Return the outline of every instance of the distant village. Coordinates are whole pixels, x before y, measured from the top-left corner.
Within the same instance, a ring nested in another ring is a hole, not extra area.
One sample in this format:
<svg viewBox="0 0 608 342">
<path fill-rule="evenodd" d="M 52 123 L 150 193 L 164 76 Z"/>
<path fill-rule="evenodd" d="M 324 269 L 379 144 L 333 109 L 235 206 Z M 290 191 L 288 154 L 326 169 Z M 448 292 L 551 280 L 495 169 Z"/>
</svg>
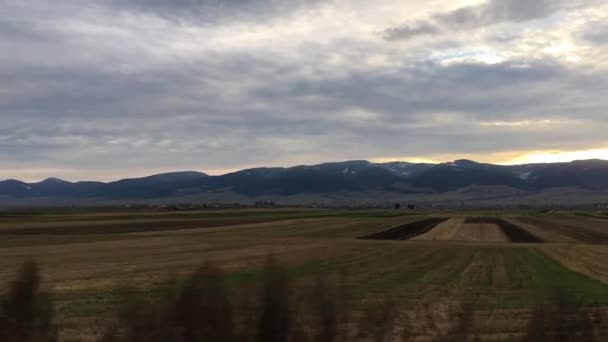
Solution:
<svg viewBox="0 0 608 342">
<path fill-rule="evenodd" d="M 423 210 L 476 209 L 483 208 L 483 206 L 470 205 L 463 201 L 452 205 L 438 204 L 428 204 L 422 205 L 410 203 L 391 202 L 379 203 L 367 203 L 335 204 L 331 205 L 323 204 L 311 204 L 303 205 L 281 204 L 271 200 L 262 200 L 249 203 L 202 203 L 198 204 L 190 203 L 162 204 L 126 204 L 123 208 L 132 209 L 150 209 L 172 211 L 216 209 L 262 208 L 292 208 L 296 207 L 301 208 L 328 209 L 347 209 L 354 210 L 375 209 L 400 210 L 404 211 Z M 589 206 L 581 206 L 580 209 L 604 210 L 608 210 L 608 203 L 599 203 Z M 504 206 L 504 209 L 543 209 L 543 208 L 521 205 L 515 206 Z M 544 209 L 549 210 L 553 209 L 557 210 L 561 209 L 572 208 L 556 205 L 548 205 Z"/>
</svg>

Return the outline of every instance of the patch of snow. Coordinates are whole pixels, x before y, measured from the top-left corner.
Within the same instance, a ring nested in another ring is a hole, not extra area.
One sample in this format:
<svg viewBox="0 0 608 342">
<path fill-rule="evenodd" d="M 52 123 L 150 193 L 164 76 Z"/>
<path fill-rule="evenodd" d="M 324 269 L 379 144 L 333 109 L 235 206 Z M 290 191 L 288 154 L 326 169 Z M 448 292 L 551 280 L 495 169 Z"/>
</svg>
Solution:
<svg viewBox="0 0 608 342">
<path fill-rule="evenodd" d="M 356 171 L 352 171 L 351 174 L 353 174 L 353 175 L 357 173 Z"/>
<path fill-rule="evenodd" d="M 29 186 L 25 186 L 26 191 L 28 191 L 32 189 L 33 188 Z"/>
<path fill-rule="evenodd" d="M 346 168 L 342 171 L 342 174 L 345 174 L 349 172 L 349 168 L 348 167 Z"/>
<path fill-rule="evenodd" d="M 520 174 L 519 177 L 521 179 L 529 179 L 531 174 L 533 173 L 530 170 L 529 172 L 525 172 Z"/>
</svg>

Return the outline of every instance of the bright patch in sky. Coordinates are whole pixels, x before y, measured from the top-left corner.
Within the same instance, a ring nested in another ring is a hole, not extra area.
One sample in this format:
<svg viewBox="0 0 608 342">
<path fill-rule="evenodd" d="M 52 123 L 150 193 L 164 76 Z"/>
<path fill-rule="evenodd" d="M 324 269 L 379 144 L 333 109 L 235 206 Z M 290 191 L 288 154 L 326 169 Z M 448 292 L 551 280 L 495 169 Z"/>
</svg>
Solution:
<svg viewBox="0 0 608 342">
<path fill-rule="evenodd" d="M 436 60 L 440 64 L 444 66 L 448 66 L 452 64 L 467 63 L 496 64 L 501 63 L 506 61 L 506 59 L 496 53 L 488 51 L 470 50 L 461 50 L 457 51 L 452 51 L 437 53 L 432 56 L 431 60 Z"/>
<path fill-rule="evenodd" d="M 525 127 L 536 126 L 551 125 L 555 123 L 553 120 L 541 120 L 539 121 L 525 120 L 523 121 L 498 121 L 484 122 L 480 122 L 480 126 L 485 127 Z"/>
<path fill-rule="evenodd" d="M 600 159 L 608 160 L 608 148 L 598 149 L 576 151 L 535 151 L 530 153 L 513 151 L 514 152 L 503 152 L 488 154 L 471 153 L 459 154 L 448 154 L 436 155 L 425 158 L 404 156 L 403 157 L 381 158 L 373 159 L 373 162 L 382 163 L 400 161 L 406 161 L 416 163 L 443 163 L 453 161 L 459 159 L 471 159 L 479 162 L 499 164 L 500 165 L 514 165 L 540 163 L 550 163 L 569 162 L 577 160 Z"/>
<path fill-rule="evenodd" d="M 608 147 L 603 149 L 596 149 L 580 151 L 548 151 L 534 152 L 526 154 L 501 164 L 520 164 L 543 163 L 569 162 L 576 160 L 599 159 L 608 160 Z"/>
</svg>

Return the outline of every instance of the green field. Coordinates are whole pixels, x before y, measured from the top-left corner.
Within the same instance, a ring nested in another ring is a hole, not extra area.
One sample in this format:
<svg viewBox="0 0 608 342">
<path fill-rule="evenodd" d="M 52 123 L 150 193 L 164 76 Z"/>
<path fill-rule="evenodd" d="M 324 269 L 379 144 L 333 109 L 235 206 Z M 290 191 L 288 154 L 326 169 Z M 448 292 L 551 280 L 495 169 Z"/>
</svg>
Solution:
<svg viewBox="0 0 608 342">
<path fill-rule="evenodd" d="M 224 270 L 231 286 L 255 285 L 260 281 L 266 257 L 273 253 L 296 283 L 309 288 L 319 274 L 340 275 L 354 308 L 361 307 L 367 300 L 387 296 L 404 307 L 413 308 L 419 305 L 456 302 L 474 306 L 480 312 L 509 312 L 518 317 L 560 294 L 573 298 L 587 306 L 603 308 L 608 306 L 607 264 L 608 246 L 586 238 L 608 236 L 608 220 L 566 213 L 541 213 L 525 211 L 442 212 L 304 210 L 242 210 L 204 212 L 82 211 L 45 212 L 41 211 L 7 212 L 0 214 L 0 277 L 11 280 L 17 266 L 27 258 L 34 258 L 41 265 L 45 286 L 54 293 L 58 318 L 66 331 L 84 330 L 92 322 L 111 318 L 125 293 L 139 288 L 153 298 L 163 293 L 170 276 L 189 274 L 205 261 L 212 261 Z M 520 223 L 545 242 L 533 244 L 477 241 L 376 241 L 355 239 L 361 236 L 430 217 L 503 217 Z M 505 324 L 500 330 L 516 331 L 517 325 Z"/>
</svg>

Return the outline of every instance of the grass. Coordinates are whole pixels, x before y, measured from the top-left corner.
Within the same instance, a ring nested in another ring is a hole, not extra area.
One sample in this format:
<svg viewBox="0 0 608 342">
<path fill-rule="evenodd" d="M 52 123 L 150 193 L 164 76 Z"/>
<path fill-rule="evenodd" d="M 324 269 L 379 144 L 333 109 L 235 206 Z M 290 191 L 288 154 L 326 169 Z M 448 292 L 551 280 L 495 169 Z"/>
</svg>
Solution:
<svg viewBox="0 0 608 342">
<path fill-rule="evenodd" d="M 344 211 L 322 210 L 271 210 L 267 211 L 253 210 L 245 210 L 240 212 L 200 212 L 196 213 L 180 212 L 155 213 L 154 215 L 130 215 L 116 216 L 112 214 L 105 216 L 82 216 L 74 217 L 70 215 L 48 216 L 42 215 L 31 217 L 16 221 L 5 221 L 0 224 L 0 235 L 52 235 L 119 234 L 139 232 L 178 230 L 202 228 L 208 228 L 299 219 L 321 219 L 325 218 L 356 219 L 384 218 L 413 216 L 406 212 L 384 211 Z"/>
<path fill-rule="evenodd" d="M 102 333 L 88 339 L 102 342 L 209 341 L 225 342 L 258 341 L 262 342 L 305 341 L 333 342 L 342 341 L 392 341 L 397 339 L 407 341 L 421 337 L 431 341 L 460 341 L 481 339 L 483 328 L 476 318 L 474 307 L 469 304 L 452 305 L 446 308 L 444 317 L 435 316 L 432 307 L 420 307 L 387 295 L 377 296 L 362 306 L 352 306 L 353 294 L 349 283 L 318 272 L 311 290 L 298 284 L 295 278 L 271 254 L 267 259 L 258 285 L 254 287 L 231 284 L 228 277 L 212 263 L 205 263 L 190 275 L 180 279 L 174 278 L 154 296 L 143 290 L 122 293 L 120 303 L 114 310 L 113 318 L 107 320 L 97 329 Z M 57 342 L 59 328 L 53 318 L 54 306 L 50 295 L 40 290 L 40 274 L 34 261 L 26 261 L 9 287 L 0 306 L 0 336 L 4 342 Z M 510 336 L 510 340 L 531 341 L 602 341 L 608 336 L 608 328 L 605 313 L 598 309 L 588 309 L 582 300 L 562 290 L 554 292 L 555 296 L 533 310 L 524 330 Z M 423 316 L 407 315 L 411 311 L 422 312 Z"/>
<path fill-rule="evenodd" d="M 54 294 L 58 322 L 87 322 L 91 319 L 109 319 L 128 293 L 138 292 L 154 302 L 165 298 L 170 288 L 169 278 L 187 277 L 208 260 L 222 268 L 224 281 L 232 288 L 257 288 L 265 283 L 267 254 L 272 253 L 280 261 L 287 277 L 297 285 L 299 295 L 314 293 L 320 275 L 341 279 L 349 294 L 348 305 L 361 313 L 377 299 L 391 297 L 403 308 L 417 308 L 421 305 L 444 305 L 462 302 L 476 311 L 515 312 L 525 320 L 531 310 L 545 304 L 559 293 L 578 300 L 586 307 L 608 307 L 608 286 L 596 279 L 606 279 L 608 269 L 595 267 L 591 264 L 577 269 L 558 256 L 577 259 L 573 247 L 582 248 L 580 240 L 576 244 L 547 242 L 543 246 L 507 243 L 484 243 L 445 241 L 362 241 L 355 238 L 429 217 L 452 217 L 446 211 L 410 216 L 407 211 L 345 211 L 301 210 L 259 210 L 168 213 L 125 212 L 119 213 L 37 213 L 33 223 L 26 217 L 0 223 L 0 279 L 11 279 L 15 266 L 30 256 L 40 260 L 44 277 Z M 588 225 L 583 217 L 515 212 L 464 212 L 459 216 L 492 217 L 535 217 L 531 222 L 544 221 L 542 228 L 550 231 L 552 222 L 576 223 L 576 229 L 587 229 L 595 234 L 602 234 L 603 222 L 591 221 Z M 594 260 L 594 255 L 602 256 L 605 250 L 598 248 L 585 249 L 584 261 Z M 202 222 L 232 222 L 238 222 L 232 227 L 193 226 Z M 38 230 L 37 234 L 5 234 L 10 229 Z M 555 235 L 571 233 L 558 227 L 550 232 Z M 521 332 L 524 326 L 512 326 L 510 331 Z M 53 229 L 65 229 L 60 235 Z M 507 325 L 513 323 L 504 318 Z"/>
<path fill-rule="evenodd" d="M 305 284 L 312 284 L 320 272 L 343 275 L 350 291 L 358 298 L 368 298 L 372 296 L 390 296 L 398 298 L 404 303 L 414 303 L 421 300 L 433 301 L 454 298 L 466 298 L 478 308 L 524 309 L 545 303 L 556 292 L 560 291 L 575 295 L 587 305 L 608 305 L 608 286 L 596 280 L 570 270 L 533 248 L 490 248 L 447 247 L 440 249 L 416 246 L 392 246 L 381 253 L 372 249 L 360 248 L 333 258 L 313 261 L 307 260 L 287 265 L 285 272 L 293 279 Z M 62 317 L 70 318 L 109 313 L 127 289 L 73 291 L 64 297 L 57 297 L 60 304 L 58 314 Z M 249 270 L 226 272 L 226 280 L 235 287 L 244 284 L 258 285 L 263 279 L 263 269 L 259 266 Z M 165 284 L 160 282 L 144 288 L 150 297 L 162 295 Z M 504 276 L 496 275 L 496 268 L 504 268 Z"/>
<path fill-rule="evenodd" d="M 30 223 L 56 221 L 69 222 L 102 223 L 106 221 L 120 221 L 124 224 L 139 221 L 153 221 L 161 219 L 184 220 L 207 219 L 212 220 L 233 219 L 261 219 L 265 218 L 288 219 L 298 218 L 349 217 L 353 218 L 378 217 L 390 217 L 410 215 L 416 215 L 416 212 L 376 210 L 339 210 L 317 209 L 243 209 L 241 210 L 201 211 L 162 211 L 146 213 L 136 212 L 114 213 L 115 212 L 88 214 L 84 213 L 74 214 L 69 213 L 57 214 L 41 213 L 17 215 L 0 212 L 0 217 L 5 222 L 17 223 L 22 222 Z"/>
</svg>

